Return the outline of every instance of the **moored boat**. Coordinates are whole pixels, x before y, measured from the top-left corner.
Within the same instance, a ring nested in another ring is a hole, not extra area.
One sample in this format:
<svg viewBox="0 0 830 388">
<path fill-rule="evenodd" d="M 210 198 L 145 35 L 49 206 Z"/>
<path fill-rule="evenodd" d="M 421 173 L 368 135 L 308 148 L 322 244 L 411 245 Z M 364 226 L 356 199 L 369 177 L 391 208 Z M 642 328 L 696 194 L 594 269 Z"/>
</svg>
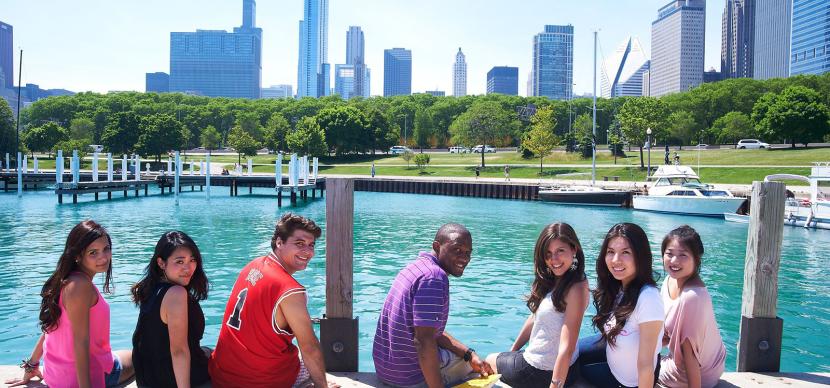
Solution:
<svg viewBox="0 0 830 388">
<path fill-rule="evenodd" d="M 653 182 L 645 195 L 634 195 L 632 202 L 634 209 L 648 211 L 667 213 L 715 217 L 723 217 L 725 213 L 735 213 L 745 200 L 745 198 L 736 197 L 727 189 L 716 189 L 710 185 L 701 183 L 698 175 L 689 166 L 671 165 L 665 165 L 659 167 L 649 179 Z"/>
<path fill-rule="evenodd" d="M 788 198 L 785 205 L 784 225 L 795 226 L 809 228 L 826 229 L 830 230 L 830 162 L 815 163 L 811 170 L 811 175 L 806 177 L 792 174 L 775 174 L 765 177 L 765 181 L 799 180 L 809 184 L 810 188 L 810 199 L 804 199 Z"/>
<path fill-rule="evenodd" d="M 578 205 L 605 206 L 621 207 L 628 201 L 631 196 L 631 192 L 627 191 L 605 189 L 596 187 L 586 186 L 552 186 L 539 189 L 539 200 L 561 204 Z"/>
</svg>

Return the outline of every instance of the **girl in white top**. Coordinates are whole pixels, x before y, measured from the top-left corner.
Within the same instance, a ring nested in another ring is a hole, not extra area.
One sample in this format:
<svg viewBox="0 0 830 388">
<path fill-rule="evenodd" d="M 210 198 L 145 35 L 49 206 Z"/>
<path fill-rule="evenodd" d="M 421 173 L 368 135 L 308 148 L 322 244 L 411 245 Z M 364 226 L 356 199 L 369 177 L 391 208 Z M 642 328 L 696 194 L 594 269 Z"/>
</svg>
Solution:
<svg viewBox="0 0 830 388">
<path fill-rule="evenodd" d="M 652 257 L 647 236 L 639 226 L 629 223 L 620 223 L 611 228 L 604 239 L 597 262 L 597 288 L 592 292 L 597 313 L 591 320 L 600 333 L 596 336 L 584 338 L 579 343 L 579 363 L 582 376 L 592 384 L 601 387 L 652 387 L 655 383 L 656 370 L 661 344 L 659 340 L 663 329 L 663 305 L 653 276 Z"/>
<path fill-rule="evenodd" d="M 663 283 L 661 294 L 665 307 L 666 321 L 663 345 L 669 348 L 669 355 L 662 359 L 658 385 L 668 387 L 688 387 L 692 388 L 713 387 L 717 384 L 724 370 L 726 351 L 715 318 L 711 298 L 699 274 L 704 247 L 699 235 L 693 228 L 684 225 L 671 231 L 664 239 L 661 247 L 665 271 L 669 275 Z"/>
<path fill-rule="evenodd" d="M 554 223 L 544 228 L 537 241 L 534 251 L 534 261 L 535 275 L 527 305 L 531 313 L 521 329 L 510 351 L 488 355 L 486 360 L 496 373 L 502 374 L 502 382 L 514 387 L 558 388 L 572 382 L 575 361 L 578 355 L 576 350 L 581 322 L 590 298 L 588 284 L 584 271 L 585 260 L 581 245 L 572 227 L 564 223 Z M 525 351 L 520 350 L 527 344 Z"/>
</svg>

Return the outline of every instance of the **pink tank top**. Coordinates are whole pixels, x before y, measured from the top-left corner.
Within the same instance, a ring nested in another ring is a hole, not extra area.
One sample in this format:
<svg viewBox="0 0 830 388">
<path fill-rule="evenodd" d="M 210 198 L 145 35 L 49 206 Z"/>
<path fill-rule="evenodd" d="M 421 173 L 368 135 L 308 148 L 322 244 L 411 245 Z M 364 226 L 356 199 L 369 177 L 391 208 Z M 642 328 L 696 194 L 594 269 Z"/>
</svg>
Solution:
<svg viewBox="0 0 830 388">
<path fill-rule="evenodd" d="M 61 313 L 58 323 L 57 329 L 46 334 L 43 346 L 44 356 L 43 355 L 44 364 L 43 375 L 50 388 L 74 388 L 79 386 L 76 371 L 73 346 L 74 342 L 69 317 L 63 302 L 63 293 L 60 293 L 59 302 Z M 109 341 L 110 325 L 110 309 L 97 287 L 94 286 L 98 297 L 97 303 L 89 309 L 89 337 L 90 341 L 89 350 L 90 359 L 89 363 L 91 384 L 93 388 L 105 388 L 105 373 L 109 373 L 113 366 L 113 357 Z"/>
</svg>

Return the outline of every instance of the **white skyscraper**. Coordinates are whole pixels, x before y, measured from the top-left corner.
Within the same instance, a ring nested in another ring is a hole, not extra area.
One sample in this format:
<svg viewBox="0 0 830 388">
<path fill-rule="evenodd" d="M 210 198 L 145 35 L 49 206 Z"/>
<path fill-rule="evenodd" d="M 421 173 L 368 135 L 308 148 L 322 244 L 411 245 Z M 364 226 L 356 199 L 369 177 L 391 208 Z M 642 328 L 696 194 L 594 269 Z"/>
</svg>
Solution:
<svg viewBox="0 0 830 388">
<path fill-rule="evenodd" d="M 304 0 L 304 19 L 299 22 L 299 48 L 298 71 L 298 85 L 297 94 L 299 98 L 308 96 L 313 97 L 325 96 L 330 94 L 330 67 L 327 56 L 328 40 L 328 0 Z"/>
<path fill-rule="evenodd" d="M 649 70 L 650 62 L 647 57 L 638 38 L 628 37 L 617 49 L 613 54 L 606 58 L 601 67 L 601 83 L 600 96 L 606 98 L 622 96 L 640 96 L 645 95 L 643 88 L 643 74 Z"/>
<path fill-rule="evenodd" d="M 705 0 L 673 0 L 658 11 L 658 19 L 652 23 L 652 58 L 650 68 L 650 96 L 658 97 L 666 94 L 687 91 L 703 82 L 705 41 Z"/>
<path fill-rule="evenodd" d="M 459 47 L 453 67 L 453 95 L 457 97 L 466 96 L 467 92 L 467 65 L 465 60 L 465 56 Z"/>
</svg>

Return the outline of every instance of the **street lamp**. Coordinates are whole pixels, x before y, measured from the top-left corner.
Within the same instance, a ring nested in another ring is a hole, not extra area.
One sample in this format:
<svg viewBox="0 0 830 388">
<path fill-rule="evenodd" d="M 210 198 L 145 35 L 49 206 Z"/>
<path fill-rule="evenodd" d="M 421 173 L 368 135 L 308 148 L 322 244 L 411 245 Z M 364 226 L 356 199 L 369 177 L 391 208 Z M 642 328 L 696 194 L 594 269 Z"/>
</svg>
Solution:
<svg viewBox="0 0 830 388">
<path fill-rule="evenodd" d="M 647 137 L 648 157 L 648 167 L 646 179 L 647 180 L 650 173 L 650 151 L 652 147 L 651 146 L 651 138 L 652 132 L 651 128 L 647 128 L 646 135 L 647 133 Z"/>
</svg>

